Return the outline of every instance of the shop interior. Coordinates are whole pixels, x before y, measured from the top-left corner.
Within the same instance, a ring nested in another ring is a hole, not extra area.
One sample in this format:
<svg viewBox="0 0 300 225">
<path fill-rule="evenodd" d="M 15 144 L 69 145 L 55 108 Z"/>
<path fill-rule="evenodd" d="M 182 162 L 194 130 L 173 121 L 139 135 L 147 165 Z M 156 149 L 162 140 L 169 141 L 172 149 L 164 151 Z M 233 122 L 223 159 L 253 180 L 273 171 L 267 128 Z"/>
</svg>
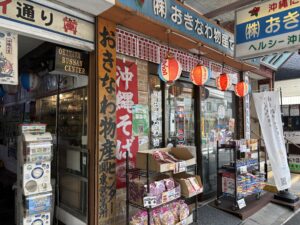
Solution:
<svg viewBox="0 0 300 225">
<path fill-rule="evenodd" d="M 64 224 L 74 221 L 78 224 L 87 224 L 88 184 L 87 116 L 87 94 L 88 76 L 80 75 L 62 75 L 53 72 L 56 45 L 39 40 L 19 35 L 18 41 L 19 71 L 19 86 L 2 85 L 0 101 L 0 168 L 0 218 L 1 224 L 14 224 L 16 213 L 15 193 L 18 169 L 17 165 L 19 124 L 30 123 L 42 123 L 47 125 L 46 131 L 51 133 L 53 146 L 52 150 L 51 173 L 52 197 L 51 216 L 57 215 L 57 218 L 53 218 L 53 224 Z"/>
</svg>

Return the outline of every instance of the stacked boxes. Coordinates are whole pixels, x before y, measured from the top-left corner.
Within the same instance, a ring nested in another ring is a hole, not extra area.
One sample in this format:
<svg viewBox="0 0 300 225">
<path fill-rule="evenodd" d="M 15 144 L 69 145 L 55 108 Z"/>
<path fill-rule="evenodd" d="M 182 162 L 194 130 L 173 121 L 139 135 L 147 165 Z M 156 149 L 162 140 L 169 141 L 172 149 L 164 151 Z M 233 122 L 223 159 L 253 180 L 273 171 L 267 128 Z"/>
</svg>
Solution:
<svg viewBox="0 0 300 225">
<path fill-rule="evenodd" d="M 30 224 L 51 224 L 52 193 L 51 176 L 52 145 L 52 137 L 50 133 L 45 132 L 47 126 L 43 124 L 25 124 L 20 126 L 21 136 L 19 137 L 18 156 L 18 178 L 17 201 L 18 205 L 17 212 L 18 216 L 17 220 L 17 224 L 21 224 L 25 225 Z"/>
</svg>

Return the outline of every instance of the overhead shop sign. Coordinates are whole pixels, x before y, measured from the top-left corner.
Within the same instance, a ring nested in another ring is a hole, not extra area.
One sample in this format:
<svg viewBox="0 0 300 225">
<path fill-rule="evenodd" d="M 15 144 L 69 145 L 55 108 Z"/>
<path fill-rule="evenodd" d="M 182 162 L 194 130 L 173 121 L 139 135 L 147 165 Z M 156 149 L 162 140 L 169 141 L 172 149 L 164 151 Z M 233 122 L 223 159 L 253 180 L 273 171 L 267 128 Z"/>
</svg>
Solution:
<svg viewBox="0 0 300 225">
<path fill-rule="evenodd" d="M 267 55 L 274 52 L 278 52 L 290 50 L 293 50 L 300 47 L 300 13 L 300 0 L 274 0 L 270 1 L 267 1 L 260 4 L 256 4 L 246 8 L 236 11 L 236 44 L 235 57 L 243 59 Z"/>
<path fill-rule="evenodd" d="M 72 14 L 64 12 L 62 7 L 57 7 L 61 10 L 56 9 L 53 3 L 46 1 L 38 1 L 40 2 L 44 2 L 43 4 L 28 0 L 2 0 L 0 3 L 0 28 L 4 28 L 14 30 L 27 35 L 30 36 L 74 47 L 87 50 L 94 50 L 94 21 L 85 16 L 75 16 L 74 11 Z"/>
<path fill-rule="evenodd" d="M 187 36 L 198 40 L 216 50 L 228 55 L 233 56 L 234 52 L 234 38 L 233 34 L 229 32 L 205 18 L 201 16 L 194 11 L 187 8 L 177 1 L 175 0 L 149 0 L 145 1 L 141 0 L 118 0 L 118 4 L 129 8 L 137 12 L 150 18 L 150 19 L 158 22 L 169 27 L 170 29 L 178 31 L 182 34 Z"/>
<path fill-rule="evenodd" d="M 75 75 L 88 75 L 89 56 L 86 52 L 78 51 L 72 49 L 60 47 L 56 47 L 55 60 L 55 64 L 54 71 L 49 72 L 52 74 Z"/>
</svg>

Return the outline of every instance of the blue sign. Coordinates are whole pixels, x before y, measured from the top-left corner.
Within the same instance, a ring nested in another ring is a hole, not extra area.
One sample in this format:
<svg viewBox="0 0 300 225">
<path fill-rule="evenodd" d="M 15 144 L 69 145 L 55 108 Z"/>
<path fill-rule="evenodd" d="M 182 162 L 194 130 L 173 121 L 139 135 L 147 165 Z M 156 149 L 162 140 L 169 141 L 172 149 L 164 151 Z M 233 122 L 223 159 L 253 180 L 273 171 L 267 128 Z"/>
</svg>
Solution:
<svg viewBox="0 0 300 225">
<path fill-rule="evenodd" d="M 292 50 L 300 47 L 300 0 L 272 0 L 270 1 L 266 1 L 242 8 L 236 12 L 236 43 L 235 56 L 238 58 L 250 58 L 268 55 L 275 52 L 282 52 Z"/>
<path fill-rule="evenodd" d="M 175 0 L 118 0 L 119 4 L 125 6 L 138 12 L 138 13 L 167 26 L 172 30 L 178 31 L 182 34 L 195 39 L 210 47 L 228 55 L 233 56 L 234 50 L 234 38 L 233 34 L 227 31 L 216 24 L 203 17 L 191 10 L 187 8 Z"/>
</svg>

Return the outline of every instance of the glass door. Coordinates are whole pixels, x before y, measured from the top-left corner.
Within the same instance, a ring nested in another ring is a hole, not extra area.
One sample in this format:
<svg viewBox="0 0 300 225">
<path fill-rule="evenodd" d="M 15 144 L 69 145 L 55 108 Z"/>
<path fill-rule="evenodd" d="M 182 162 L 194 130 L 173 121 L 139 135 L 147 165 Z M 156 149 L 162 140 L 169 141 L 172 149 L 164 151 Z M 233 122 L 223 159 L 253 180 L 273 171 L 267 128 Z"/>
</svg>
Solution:
<svg viewBox="0 0 300 225">
<path fill-rule="evenodd" d="M 195 146 L 195 136 L 194 131 L 195 131 L 194 108 L 194 96 L 193 85 L 187 83 L 181 82 L 177 82 L 171 86 L 166 85 L 166 94 L 165 92 L 166 100 L 166 108 L 165 112 L 166 124 L 166 143 L 171 143 L 174 145 L 182 145 Z"/>
<path fill-rule="evenodd" d="M 233 93 L 229 91 L 223 92 L 213 88 L 205 88 L 205 99 L 202 99 L 201 106 L 201 120 L 202 144 L 201 142 L 202 150 L 202 166 L 203 176 L 202 176 L 204 188 L 204 194 L 208 195 L 216 192 L 217 173 L 216 168 L 216 153 L 217 141 L 221 142 L 225 142 L 234 137 L 235 128 L 234 111 L 235 113 L 233 100 L 234 98 Z M 220 164 L 227 162 L 230 158 L 230 154 L 220 151 L 220 157 L 219 155 Z"/>
</svg>

